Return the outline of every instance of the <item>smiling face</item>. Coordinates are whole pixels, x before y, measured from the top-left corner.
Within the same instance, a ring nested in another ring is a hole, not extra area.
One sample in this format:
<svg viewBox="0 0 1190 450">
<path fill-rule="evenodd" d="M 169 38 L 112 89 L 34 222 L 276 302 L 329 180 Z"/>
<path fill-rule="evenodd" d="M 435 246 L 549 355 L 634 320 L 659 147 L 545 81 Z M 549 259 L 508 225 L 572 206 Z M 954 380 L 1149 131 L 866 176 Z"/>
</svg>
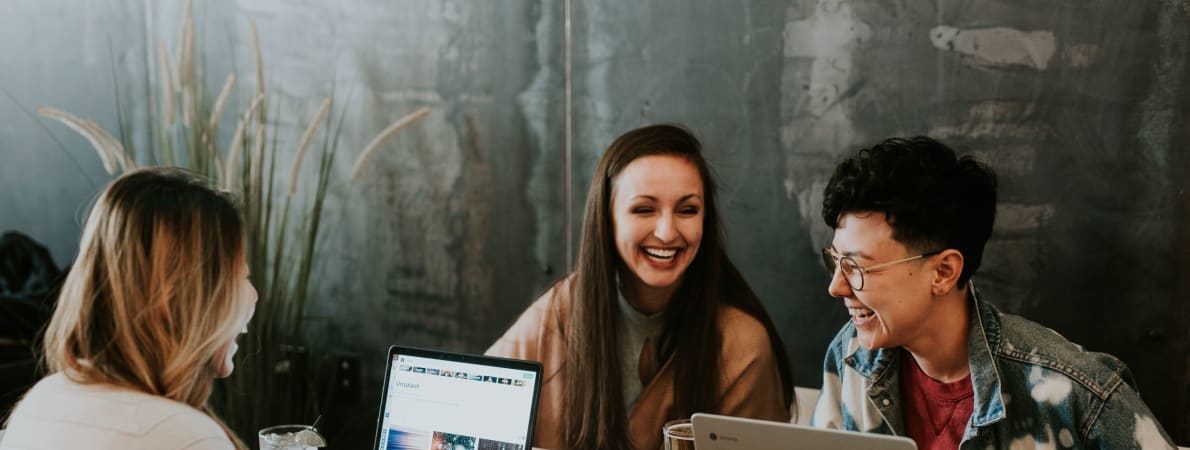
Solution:
<svg viewBox="0 0 1190 450">
<path fill-rule="evenodd" d="M 842 299 L 857 330 L 857 336 L 861 345 L 869 349 L 875 349 L 906 346 L 926 334 L 926 326 L 933 312 L 931 290 L 931 258 L 925 258 L 891 266 L 879 271 L 865 274 L 862 290 L 857 292 L 851 288 L 839 269 L 834 272 L 828 289 L 831 296 Z M 858 212 L 841 214 L 831 245 L 838 254 L 852 257 L 862 268 L 917 255 L 913 251 L 893 238 L 893 230 L 883 213 Z"/>
<path fill-rule="evenodd" d="M 686 159 L 671 155 L 652 155 L 633 160 L 613 180 L 612 210 L 616 249 L 627 271 L 622 274 L 622 281 L 630 292 L 664 292 L 671 294 L 696 255 L 702 238 L 704 218 L 704 186 L 698 168 Z"/>
<path fill-rule="evenodd" d="M 236 338 L 247 331 L 247 325 L 253 315 L 258 297 L 258 293 L 250 281 L 250 270 L 246 260 L 243 260 L 236 279 L 235 304 L 250 304 L 237 318 L 237 334 L 231 337 L 221 350 L 217 352 L 210 365 L 217 377 L 224 378 L 230 375 L 234 369 L 233 358 L 238 348 Z"/>
</svg>

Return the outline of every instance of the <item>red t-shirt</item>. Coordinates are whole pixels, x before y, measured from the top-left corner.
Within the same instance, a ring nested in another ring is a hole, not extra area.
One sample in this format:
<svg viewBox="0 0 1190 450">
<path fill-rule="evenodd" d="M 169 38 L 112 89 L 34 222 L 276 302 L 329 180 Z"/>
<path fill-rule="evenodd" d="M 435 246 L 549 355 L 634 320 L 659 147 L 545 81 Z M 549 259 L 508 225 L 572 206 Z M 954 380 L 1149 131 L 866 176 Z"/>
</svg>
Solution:
<svg viewBox="0 0 1190 450">
<path fill-rule="evenodd" d="M 931 378 L 923 372 L 914 359 L 906 350 L 901 353 L 901 363 L 900 375 L 903 409 L 908 436 L 915 441 L 919 450 L 957 449 L 961 441 L 965 429 L 973 410 L 973 389 L 969 375 L 960 380 L 949 383 L 940 382 Z"/>
</svg>

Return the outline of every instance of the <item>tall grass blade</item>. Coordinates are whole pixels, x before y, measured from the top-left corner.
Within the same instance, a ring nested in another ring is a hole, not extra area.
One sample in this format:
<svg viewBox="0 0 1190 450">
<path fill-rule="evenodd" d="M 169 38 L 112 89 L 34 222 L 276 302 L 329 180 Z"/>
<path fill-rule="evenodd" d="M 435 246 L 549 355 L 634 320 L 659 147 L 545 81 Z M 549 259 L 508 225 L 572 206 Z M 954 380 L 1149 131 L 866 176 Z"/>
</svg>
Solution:
<svg viewBox="0 0 1190 450">
<path fill-rule="evenodd" d="M 26 107 L 18 100 L 6 89 L 0 86 L 0 92 L 34 123 L 53 141 L 63 153 L 76 167 L 80 175 L 86 178 L 88 182 L 93 188 L 97 187 L 97 182 L 89 175 L 80 162 L 75 156 L 49 129 L 30 109 Z"/>
<path fill-rule="evenodd" d="M 167 127 L 173 126 L 175 122 L 174 107 L 173 102 L 174 98 L 173 76 L 168 51 L 167 52 L 165 41 L 160 40 L 158 54 L 161 85 L 161 94 L 162 98 L 161 113 Z"/>
<path fill-rule="evenodd" d="M 430 107 L 423 107 L 400 119 L 390 125 L 376 136 L 365 148 L 357 159 L 351 172 L 350 180 L 355 181 L 361 173 L 365 163 L 385 142 L 399 131 L 420 119 L 430 112 Z"/>
<path fill-rule="evenodd" d="M 250 19 L 250 26 L 252 38 L 254 56 L 256 68 L 256 94 L 263 97 L 266 90 L 263 60 L 259 35 L 255 19 Z M 261 108 L 258 117 L 259 122 L 263 123 L 266 119 L 266 112 L 267 108 Z"/>
<path fill-rule="evenodd" d="M 242 155 L 244 144 L 245 129 L 261 101 L 262 97 L 257 96 L 251 103 L 242 115 L 229 145 L 229 151 L 226 164 L 226 178 L 224 178 L 224 188 L 230 190 L 234 190 L 239 183 L 241 175 L 239 165 L 242 159 Z"/>
<path fill-rule="evenodd" d="M 317 113 L 307 127 L 300 138 L 295 159 L 291 167 L 289 176 L 288 195 L 296 194 L 301 164 L 309 147 L 310 140 L 317 130 L 329 112 L 332 102 L 330 96 L 322 101 Z"/>
<path fill-rule="evenodd" d="M 273 133 L 271 137 L 271 141 L 269 145 L 269 159 L 265 184 L 268 188 L 264 196 L 263 204 L 260 208 L 263 212 L 264 221 L 262 230 L 267 233 L 271 232 L 271 227 L 274 216 L 273 212 L 275 179 L 277 163 L 278 148 L 277 146 L 279 133 Z M 279 113 L 282 109 L 282 97 L 278 96 L 278 100 L 274 106 L 276 114 L 271 117 L 280 117 Z M 264 247 L 261 254 L 268 255 L 268 242 L 266 234 L 263 241 Z"/>
<path fill-rule="evenodd" d="M 181 51 L 178 55 L 178 85 L 182 95 L 182 124 L 189 129 L 194 127 L 196 103 L 196 86 L 194 58 L 194 24 L 191 18 L 187 17 L 184 24 Z"/>
<path fill-rule="evenodd" d="M 234 74 L 229 74 L 223 85 L 211 111 L 210 117 L 207 124 L 207 133 L 213 140 L 217 135 L 218 124 L 223 112 L 226 102 L 230 95 L 235 84 L 236 78 Z"/>
<path fill-rule="evenodd" d="M 86 138 L 99 156 L 105 170 L 111 175 L 115 175 L 118 169 L 124 170 L 128 164 L 123 160 L 127 159 L 122 146 L 104 130 L 91 120 L 77 117 L 69 113 L 48 107 L 38 107 L 37 113 L 45 117 L 57 120 Z"/>
</svg>

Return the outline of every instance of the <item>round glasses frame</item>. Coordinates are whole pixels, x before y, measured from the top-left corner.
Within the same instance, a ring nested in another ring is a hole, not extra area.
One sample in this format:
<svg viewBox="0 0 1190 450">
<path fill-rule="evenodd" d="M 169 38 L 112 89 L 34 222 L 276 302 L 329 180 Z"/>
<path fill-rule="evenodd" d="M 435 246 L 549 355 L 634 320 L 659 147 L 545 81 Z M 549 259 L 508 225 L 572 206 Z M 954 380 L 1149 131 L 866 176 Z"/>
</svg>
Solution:
<svg viewBox="0 0 1190 450">
<path fill-rule="evenodd" d="M 838 254 L 833 248 L 822 248 L 821 253 L 825 267 L 829 275 L 833 277 L 836 272 L 841 270 L 850 288 L 855 291 L 861 291 L 864 287 L 865 273 L 874 273 L 894 265 L 916 260 L 939 254 L 943 250 L 934 251 L 896 260 L 865 267 L 860 266 L 852 257 Z"/>
</svg>

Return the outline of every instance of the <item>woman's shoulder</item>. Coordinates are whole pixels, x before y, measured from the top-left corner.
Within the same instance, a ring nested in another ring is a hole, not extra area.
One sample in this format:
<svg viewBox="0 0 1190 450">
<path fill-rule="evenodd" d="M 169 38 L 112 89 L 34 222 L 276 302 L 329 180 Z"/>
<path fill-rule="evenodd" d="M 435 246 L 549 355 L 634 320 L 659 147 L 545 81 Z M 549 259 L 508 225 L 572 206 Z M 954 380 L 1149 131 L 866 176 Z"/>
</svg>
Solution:
<svg viewBox="0 0 1190 450">
<path fill-rule="evenodd" d="M 771 348 L 768 331 L 760 320 L 739 307 L 727 304 L 720 307 L 717 320 L 722 335 L 725 351 L 754 348 L 767 350 Z"/>
<path fill-rule="evenodd" d="M 560 339 L 560 321 L 570 301 L 570 285 L 573 277 L 567 277 L 557 282 L 523 311 L 506 331 L 485 353 L 489 355 L 527 359 L 539 359 L 544 346 L 549 346 L 552 340 Z"/>
<path fill-rule="evenodd" d="M 571 275 L 556 282 L 545 292 L 541 295 L 520 315 L 514 328 L 518 325 L 525 325 L 544 326 L 551 329 L 559 327 L 557 321 L 568 311 L 571 303 L 571 288 L 575 277 Z"/>
<path fill-rule="evenodd" d="M 36 442 L 69 443 L 104 442 L 149 443 L 143 448 L 185 448 L 210 442 L 231 444 L 223 429 L 206 414 L 188 405 L 162 397 L 108 384 L 81 383 L 57 372 L 41 380 L 33 387 L 13 412 L 6 441 L 32 438 Z"/>
</svg>

